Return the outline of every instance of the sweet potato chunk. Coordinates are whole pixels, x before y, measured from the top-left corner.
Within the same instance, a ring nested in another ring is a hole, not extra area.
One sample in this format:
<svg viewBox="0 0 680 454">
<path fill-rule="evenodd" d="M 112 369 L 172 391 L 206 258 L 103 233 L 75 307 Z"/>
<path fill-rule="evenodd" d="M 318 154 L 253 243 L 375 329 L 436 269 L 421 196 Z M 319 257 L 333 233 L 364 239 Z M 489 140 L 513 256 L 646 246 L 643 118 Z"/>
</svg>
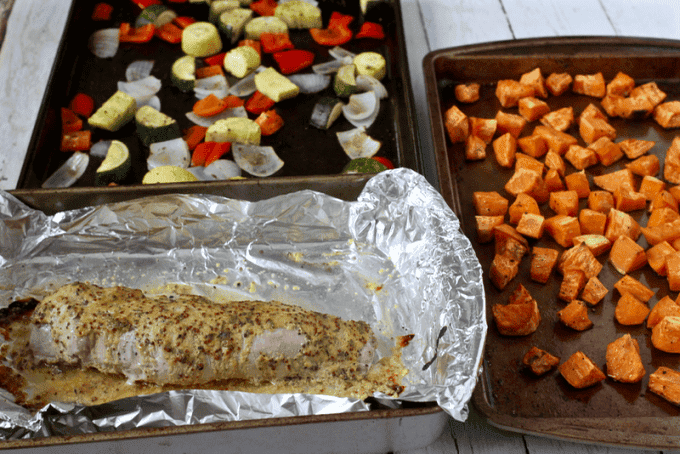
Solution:
<svg viewBox="0 0 680 454">
<path fill-rule="evenodd" d="M 596 277 L 602 269 L 602 265 L 585 243 L 580 243 L 564 251 L 558 262 L 558 267 L 559 271 L 565 274 L 569 271 L 576 270 L 583 272 L 586 278 Z"/>
<path fill-rule="evenodd" d="M 540 69 L 538 67 L 533 70 L 520 76 L 519 82 L 524 85 L 532 87 L 534 91 L 534 95 L 541 98 L 547 98 L 548 94 L 547 89 L 545 85 L 545 81 Z"/>
<path fill-rule="evenodd" d="M 559 364 L 560 358 L 553 355 L 535 346 L 533 346 L 525 355 L 522 361 L 523 365 L 527 367 L 536 375 L 542 375 L 548 372 Z"/>
<path fill-rule="evenodd" d="M 667 150 L 664 162 L 664 179 L 672 183 L 676 184 L 680 183 L 680 136 L 676 136 Z"/>
<path fill-rule="evenodd" d="M 481 138 L 473 135 L 469 135 L 465 140 L 465 156 L 466 160 L 472 161 L 477 160 L 484 160 L 486 157 L 486 149 L 487 145 L 485 141 Z"/>
<path fill-rule="evenodd" d="M 516 229 L 518 233 L 531 238 L 538 239 L 542 237 L 544 229 L 544 224 L 545 218 L 539 214 L 525 213 L 520 219 Z"/>
<path fill-rule="evenodd" d="M 676 316 L 664 316 L 652 329 L 651 341 L 655 348 L 670 353 L 680 353 L 680 317 Z"/>
<path fill-rule="evenodd" d="M 547 168 L 556 170 L 560 175 L 560 176 L 564 176 L 566 169 L 566 165 L 562 156 L 554 151 L 549 149 L 545 156 L 544 161 Z"/>
<path fill-rule="evenodd" d="M 565 177 L 565 183 L 568 189 L 568 190 L 576 192 L 579 199 L 588 197 L 590 193 L 590 189 L 589 182 L 587 176 L 583 170 L 579 172 L 575 172 L 570 174 Z"/>
<path fill-rule="evenodd" d="M 537 329 L 541 319 L 537 303 L 525 288 L 520 284 L 513 293 L 508 304 L 495 304 L 492 308 L 495 324 L 501 335 L 512 336 L 524 336 L 532 333 Z"/>
<path fill-rule="evenodd" d="M 647 200 L 644 194 L 632 191 L 628 186 L 620 186 L 614 191 L 615 206 L 617 210 L 624 212 L 628 212 L 645 209 L 647 204 Z"/>
<path fill-rule="evenodd" d="M 540 214 L 540 209 L 535 199 L 529 195 L 524 193 L 520 193 L 508 209 L 509 220 L 507 221 L 511 224 L 517 224 L 523 215 L 528 213 L 533 214 Z"/>
<path fill-rule="evenodd" d="M 460 102 L 467 103 L 471 103 L 475 102 L 479 100 L 480 90 L 480 84 L 476 83 L 468 83 L 466 84 L 460 84 L 455 87 L 454 92 L 456 99 Z"/>
<path fill-rule="evenodd" d="M 654 141 L 643 140 L 631 138 L 627 139 L 619 142 L 618 143 L 625 155 L 630 159 L 635 159 L 647 153 L 650 149 L 654 147 L 655 143 Z"/>
<path fill-rule="evenodd" d="M 499 111 L 498 111 L 495 117 L 497 124 L 497 130 L 500 134 L 509 133 L 514 137 L 518 138 L 528 121 L 520 115 Z"/>
<path fill-rule="evenodd" d="M 540 189 L 543 184 L 543 180 L 539 174 L 530 170 L 521 168 L 516 170 L 512 177 L 508 181 L 503 188 L 510 194 L 516 196 L 521 193 L 526 193 L 535 197 L 535 195 Z"/>
<path fill-rule="evenodd" d="M 593 210 L 601 213 L 608 214 L 610 210 L 614 207 L 614 198 L 612 192 L 604 191 L 597 190 L 595 191 L 591 191 L 588 197 L 588 207 Z"/>
<path fill-rule="evenodd" d="M 496 254 L 491 264 L 490 271 L 490 280 L 497 289 L 503 290 L 517 274 L 519 269 L 519 261 L 511 257 L 500 254 Z"/>
<path fill-rule="evenodd" d="M 598 304 L 604 297 L 608 292 L 608 290 L 601 282 L 597 277 L 591 277 L 586 283 L 581 295 L 581 300 L 588 304 L 592 306 Z"/>
<path fill-rule="evenodd" d="M 653 117 L 656 122 L 664 128 L 675 128 L 680 127 L 680 101 L 670 101 L 658 105 L 654 110 Z"/>
<path fill-rule="evenodd" d="M 543 156 L 548 150 L 548 146 L 544 138 L 538 135 L 532 134 L 533 135 L 521 137 L 517 140 L 517 144 L 522 151 L 526 154 L 530 156 L 535 158 L 539 158 Z"/>
<path fill-rule="evenodd" d="M 655 107 L 664 101 L 667 96 L 667 94 L 661 90 L 655 82 L 649 82 L 636 87 L 630 92 L 629 97 L 632 98 L 640 97 L 647 98 L 651 103 L 653 107 Z"/>
<path fill-rule="evenodd" d="M 570 302 L 576 299 L 583 288 L 584 288 L 587 278 L 582 270 L 571 269 L 564 272 L 563 277 L 558 294 L 558 298 L 563 301 Z"/>
<path fill-rule="evenodd" d="M 626 274 L 632 271 L 639 269 L 647 263 L 646 254 L 643 248 L 632 239 L 625 235 L 621 235 L 614 242 L 611 249 L 609 257 L 610 261 L 616 270 L 622 274 Z"/>
<path fill-rule="evenodd" d="M 615 319 L 622 325 L 630 326 L 635 325 L 639 325 L 643 323 L 650 311 L 648 307 L 634 296 L 629 293 L 622 294 L 617 303 L 615 310 Z"/>
<path fill-rule="evenodd" d="M 625 97 L 629 94 L 631 90 L 635 87 L 635 82 L 633 78 L 626 74 L 622 72 L 618 72 L 616 76 L 606 85 L 606 93 L 612 95 L 616 95 Z"/>
<path fill-rule="evenodd" d="M 573 107 L 570 106 L 555 110 L 544 115 L 540 120 L 541 123 L 554 129 L 563 132 L 569 129 L 574 122 L 574 114 Z"/>
<path fill-rule="evenodd" d="M 517 152 L 516 154 L 515 171 L 522 169 L 530 170 L 540 175 L 542 175 L 544 171 L 545 167 L 544 163 L 540 161 L 535 158 L 525 154 L 521 152 Z"/>
<path fill-rule="evenodd" d="M 577 170 L 583 170 L 591 166 L 598 164 L 598 158 L 596 154 L 592 149 L 586 148 L 576 144 L 569 147 L 565 153 L 565 159 L 571 163 Z"/>
<path fill-rule="evenodd" d="M 558 214 L 547 219 L 545 223 L 545 229 L 553 238 L 557 243 L 564 247 L 569 247 L 573 245 L 573 238 L 581 234 L 579 222 L 577 218 L 570 216 Z"/>
<path fill-rule="evenodd" d="M 654 295 L 654 291 L 636 279 L 628 275 L 624 276 L 614 284 L 614 288 L 622 295 L 628 293 L 643 302 L 648 302 Z"/>
<path fill-rule="evenodd" d="M 647 175 L 643 177 L 640 185 L 639 192 L 645 195 L 646 200 L 652 200 L 656 194 L 657 194 L 665 190 L 665 182 L 653 176 Z M 635 172 L 632 168 L 631 171 Z"/>
<path fill-rule="evenodd" d="M 680 291 L 680 251 L 679 251 L 669 254 L 665 257 L 666 263 L 668 284 L 671 291 Z"/>
<path fill-rule="evenodd" d="M 646 228 L 650 228 L 658 226 L 667 223 L 671 223 L 680 218 L 680 214 L 675 210 L 669 207 L 665 207 L 661 208 L 653 208 L 647 222 Z"/>
<path fill-rule="evenodd" d="M 631 162 L 626 164 L 626 167 L 632 171 L 634 175 L 645 176 L 652 176 L 657 175 L 660 169 L 660 163 L 658 157 L 655 155 L 645 155 Z"/>
<path fill-rule="evenodd" d="M 532 96 L 528 96 L 518 100 L 518 108 L 520 115 L 530 122 L 540 119 L 542 117 L 550 111 L 549 105 L 544 101 Z"/>
<path fill-rule="evenodd" d="M 582 301 L 574 299 L 568 305 L 558 312 L 559 319 L 564 325 L 578 331 L 583 331 L 593 326 L 592 322 L 588 316 L 588 309 L 585 303 Z"/>
<path fill-rule="evenodd" d="M 648 211 L 653 212 L 654 210 L 668 208 L 673 211 L 677 213 L 679 208 L 678 202 L 675 198 L 670 192 L 665 190 L 661 190 L 652 196 L 650 205 Z"/>
<path fill-rule="evenodd" d="M 473 193 L 473 202 L 477 215 L 484 216 L 504 216 L 508 210 L 509 200 L 502 196 L 497 191 L 477 191 Z"/>
<path fill-rule="evenodd" d="M 644 236 L 647 242 L 651 245 L 655 245 L 663 241 L 671 243 L 678 238 L 680 238 L 680 219 L 676 219 L 676 220 L 651 227 L 641 227 L 641 232 Z"/>
<path fill-rule="evenodd" d="M 632 338 L 629 333 L 608 344 L 606 352 L 606 370 L 608 376 L 617 381 L 625 383 L 636 383 L 642 380 L 645 374 L 645 369 L 640 356 L 638 340 Z"/>
<path fill-rule="evenodd" d="M 452 143 L 463 142 L 467 139 L 469 132 L 469 118 L 456 106 L 454 105 L 445 112 L 445 127 L 448 133 L 449 138 Z"/>
<path fill-rule="evenodd" d="M 635 241 L 638 239 L 641 233 L 642 229 L 636 220 L 628 214 L 614 208 L 609 211 L 607 227 L 606 227 L 604 235 L 612 244 L 619 236 L 624 235 L 629 237 Z"/>
<path fill-rule="evenodd" d="M 591 144 L 603 137 L 607 137 L 614 141 L 617 135 L 616 129 L 604 119 L 589 117 L 582 117 L 579 122 L 579 132 L 581 137 L 587 144 Z"/>
<path fill-rule="evenodd" d="M 560 373 L 571 386 L 578 389 L 589 387 L 607 378 L 602 371 L 581 351 L 576 351 L 569 359 L 559 366 Z"/>
<path fill-rule="evenodd" d="M 532 280 L 542 283 L 546 283 L 548 280 L 558 260 L 559 253 L 556 249 L 541 247 L 534 247 L 532 250 L 532 258 L 530 270 L 530 275 Z"/>
<path fill-rule="evenodd" d="M 646 250 L 646 252 L 648 263 L 653 270 L 660 276 L 667 276 L 666 256 L 675 253 L 676 251 L 667 241 L 663 241 Z"/>
<path fill-rule="evenodd" d="M 598 256 L 609 251 L 611 247 L 611 243 L 604 235 L 598 234 L 584 234 L 573 238 L 574 246 L 578 246 L 583 243 L 587 246 L 594 256 Z"/>
<path fill-rule="evenodd" d="M 576 93 L 594 97 L 603 98 L 606 93 L 606 87 L 603 75 L 600 71 L 596 74 L 584 75 L 579 74 L 574 76 L 574 82 L 573 80 L 572 90 Z"/>
<path fill-rule="evenodd" d="M 618 187 L 625 186 L 633 190 L 636 188 L 634 175 L 630 169 L 622 169 L 608 173 L 594 176 L 593 181 L 595 185 L 608 192 L 614 193 Z"/>
<path fill-rule="evenodd" d="M 667 295 L 666 295 L 657 302 L 651 310 L 647 319 L 647 327 L 652 328 L 658 324 L 664 317 L 671 316 L 680 317 L 680 305 Z"/>
<path fill-rule="evenodd" d="M 550 193 L 549 206 L 555 213 L 570 216 L 575 216 L 578 212 L 578 193 L 575 191 L 559 191 Z"/>
<path fill-rule="evenodd" d="M 558 96 L 566 92 L 571 86 L 573 79 L 571 75 L 567 73 L 551 73 L 545 80 L 546 87 L 553 96 Z"/>
<path fill-rule="evenodd" d="M 496 216 L 479 216 L 475 216 L 476 223 L 477 239 L 478 243 L 486 243 L 491 242 L 494 238 L 494 229 L 495 227 L 504 223 L 504 216 L 500 215 Z"/>
<path fill-rule="evenodd" d="M 549 169 L 545 176 L 543 180 L 548 193 L 565 190 L 566 187 L 560 176 L 559 172 L 555 169 Z"/>
<path fill-rule="evenodd" d="M 607 215 L 597 211 L 585 208 L 579 212 L 579 220 L 581 232 L 583 235 L 590 234 L 594 234 L 603 235 L 606 227 Z"/>
<path fill-rule="evenodd" d="M 470 135 L 474 135 L 480 138 L 487 144 L 491 143 L 492 139 L 495 134 L 497 127 L 497 121 L 494 119 L 489 119 L 474 117 L 469 117 L 470 129 Z"/>
<path fill-rule="evenodd" d="M 534 89 L 530 86 L 525 85 L 515 80 L 498 80 L 495 93 L 501 105 L 506 108 L 517 106 L 519 100 L 525 97 L 532 96 L 534 95 Z"/>
<path fill-rule="evenodd" d="M 624 154 L 619 145 L 613 142 L 611 138 L 606 136 L 604 136 L 599 138 L 588 146 L 588 148 L 594 151 L 597 156 L 600 163 L 605 166 L 609 166 L 622 158 Z"/>
<path fill-rule="evenodd" d="M 543 138 L 548 146 L 548 149 L 553 151 L 560 155 L 564 155 L 570 146 L 577 144 L 578 142 L 577 138 L 567 133 L 560 131 L 549 126 L 539 125 L 534 128 L 534 130 L 532 134 Z"/>
<path fill-rule="evenodd" d="M 650 374 L 649 381 L 649 390 L 665 399 L 673 404 L 680 405 L 680 373 L 664 366 L 660 366 L 654 373 Z"/>
<path fill-rule="evenodd" d="M 514 165 L 517 146 L 517 140 L 511 133 L 507 132 L 493 141 L 492 146 L 496 160 L 502 167 L 510 168 Z"/>
</svg>

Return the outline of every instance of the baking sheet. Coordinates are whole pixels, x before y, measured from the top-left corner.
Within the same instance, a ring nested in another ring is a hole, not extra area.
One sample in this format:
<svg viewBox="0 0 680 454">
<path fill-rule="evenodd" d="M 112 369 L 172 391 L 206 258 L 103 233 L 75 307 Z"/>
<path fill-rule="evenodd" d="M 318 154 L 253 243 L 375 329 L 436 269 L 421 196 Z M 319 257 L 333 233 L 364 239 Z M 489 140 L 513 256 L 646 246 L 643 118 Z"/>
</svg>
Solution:
<svg viewBox="0 0 680 454">
<path fill-rule="evenodd" d="M 492 119 L 501 107 L 493 93 L 498 79 L 518 79 L 524 73 L 540 67 L 545 77 L 553 71 L 574 74 L 591 74 L 601 71 L 608 82 L 620 71 L 633 77 L 638 85 L 653 80 L 668 94 L 667 101 L 680 99 L 680 42 L 630 38 L 570 37 L 510 41 L 446 49 L 428 54 L 423 61 L 441 193 L 461 219 L 464 232 L 470 237 L 483 268 L 487 300 L 487 317 L 490 325 L 484 356 L 482 378 L 472 401 L 492 423 L 507 429 L 583 441 L 653 448 L 680 447 L 680 427 L 676 425 L 680 409 L 647 390 L 648 376 L 662 364 L 677 370 L 680 365 L 678 356 L 652 349 L 649 330 L 644 326 L 624 327 L 614 321 L 615 304 L 619 296 L 612 286 L 621 277 L 606 260 L 606 253 L 598 258 L 605 265 L 598 278 L 611 290 L 603 300 L 589 312 L 595 327 L 580 333 L 565 327 L 559 322 L 556 312 L 566 304 L 556 299 L 561 276 L 555 271 L 545 286 L 529 279 L 530 258 L 524 258 L 518 276 L 501 292 L 489 282 L 488 272 L 494 253 L 493 243 L 482 245 L 475 241 L 475 224 L 472 194 L 476 191 L 497 191 L 512 200 L 502 187 L 514 171 L 497 166 L 489 145 L 485 161 L 465 162 L 463 144 L 451 144 L 445 134 L 442 115 L 455 101 L 453 89 L 457 83 L 478 82 L 482 84 L 480 102 L 458 107 L 469 116 Z M 580 349 L 604 370 L 606 345 L 627 332 L 638 340 L 647 374 L 640 384 L 624 384 L 608 379 L 595 386 L 581 390 L 572 389 L 556 370 L 538 379 L 521 370 L 521 358 L 534 344 L 565 360 Z M 493 325 L 491 306 L 496 303 L 505 303 L 519 282 L 537 299 L 542 318 L 539 329 L 530 336 L 515 338 L 501 337 Z M 651 152 L 661 159 L 678 130 L 664 130 L 651 119 L 639 122 L 609 119 L 618 132 L 616 142 L 630 137 L 657 141 Z M 568 92 L 558 97 L 550 96 L 547 101 L 552 110 L 572 105 L 577 116 L 590 101 L 600 106 L 597 99 Z M 650 307 L 669 292 L 667 281 L 658 277 L 650 267 L 630 273 L 655 291 Z M 587 169 L 593 189 L 592 176 L 621 168 L 631 160 L 625 158 L 608 168 L 598 166 Z M 531 246 L 560 247 L 545 235 L 543 239 L 529 242 Z M 641 225 L 646 225 L 647 213 L 643 210 L 630 213 Z M 528 135 L 539 122 L 527 124 L 522 135 Z M 544 204 L 540 209 L 546 217 L 555 214 Z M 577 127 L 572 126 L 569 132 L 581 141 Z M 647 248 L 646 240 L 641 236 L 637 243 Z M 576 170 L 567 162 L 567 174 Z M 503 110 L 517 114 L 516 108 Z"/>
<path fill-rule="evenodd" d="M 156 61 L 151 74 L 162 80 L 161 111 L 177 120 L 182 130 L 192 124 L 184 117 L 196 100 L 193 93 L 182 93 L 170 83 L 170 69 L 173 62 L 183 54 L 179 44 L 169 44 L 157 38 L 146 44 L 122 44 L 113 59 L 98 59 L 87 48 L 89 36 L 95 30 L 118 25 L 122 22 L 134 22 L 137 12 L 132 1 L 116 0 L 111 2 L 115 12 L 110 22 L 95 22 L 90 19 L 93 4 L 86 0 L 73 0 L 70 14 L 30 144 L 17 189 L 40 189 L 40 184 L 72 154 L 60 152 L 60 107 L 66 107 L 74 95 L 81 91 L 93 96 L 98 107 L 115 92 L 117 81 L 124 80 L 125 69 L 129 63 L 141 59 Z M 319 1 L 325 24 L 332 11 L 339 11 L 356 16 L 350 27 L 356 32 L 364 20 L 381 22 L 386 34 L 385 40 L 355 39 L 342 47 L 353 52 L 374 51 L 381 53 L 387 60 L 387 76 L 383 81 L 390 96 L 382 102 L 379 116 L 367 133 L 383 143 L 377 156 L 387 157 L 398 167 L 405 167 L 419 171 L 422 167 L 413 123 L 415 109 L 410 85 L 399 1 L 386 0 L 364 18 L 358 10 L 359 2 Z M 336 132 L 352 129 L 352 125 L 341 117 L 327 132 L 309 126 L 309 119 L 315 103 L 323 96 L 336 96 L 330 87 L 317 95 L 299 95 L 292 99 L 277 103 L 276 108 L 287 123 L 279 133 L 262 139 L 262 145 L 271 145 L 286 164 L 272 177 L 265 179 L 264 185 L 290 181 L 315 183 L 313 176 L 326 175 L 336 177 L 341 184 L 343 176 L 338 175 L 350 160 L 338 144 Z M 120 139 L 131 149 L 134 172 L 126 186 L 130 192 L 136 190 L 146 170 L 147 147 L 141 145 L 132 122 L 114 134 L 97 129 L 93 131 L 93 143 L 101 139 Z M 328 49 L 313 42 L 307 30 L 291 30 L 291 38 L 296 48 L 313 50 L 316 55 L 315 64 L 329 61 Z M 165 2 L 179 14 L 207 18 L 208 6 L 204 3 L 185 3 Z M 74 186 L 79 187 L 93 186 L 94 173 L 101 160 L 92 158 L 86 173 Z M 263 65 L 277 67 L 270 55 L 263 54 Z M 232 84 L 237 79 L 227 77 Z"/>
</svg>

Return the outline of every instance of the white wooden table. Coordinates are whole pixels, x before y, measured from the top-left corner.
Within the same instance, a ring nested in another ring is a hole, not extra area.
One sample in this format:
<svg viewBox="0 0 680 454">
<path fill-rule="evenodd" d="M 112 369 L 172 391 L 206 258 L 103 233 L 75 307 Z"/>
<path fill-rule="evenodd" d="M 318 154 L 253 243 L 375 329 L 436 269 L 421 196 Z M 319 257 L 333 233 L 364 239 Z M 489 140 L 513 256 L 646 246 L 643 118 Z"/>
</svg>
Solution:
<svg viewBox="0 0 680 454">
<path fill-rule="evenodd" d="M 433 184 L 437 183 L 430 133 L 422 61 L 428 52 L 449 47 L 492 41 L 537 37 L 587 35 L 632 36 L 680 39 L 680 2 L 675 0 L 401 0 L 410 70 L 425 162 L 424 173 Z M 5 39 L 0 52 L 0 189 L 15 188 L 64 26 L 70 2 L 63 0 L 15 0 Z M 633 450 L 559 441 L 543 437 L 516 434 L 493 428 L 473 410 L 466 423 L 451 421 L 450 427 L 437 442 L 418 453 L 476 453 L 522 454 L 583 453 L 629 453 Z"/>
</svg>

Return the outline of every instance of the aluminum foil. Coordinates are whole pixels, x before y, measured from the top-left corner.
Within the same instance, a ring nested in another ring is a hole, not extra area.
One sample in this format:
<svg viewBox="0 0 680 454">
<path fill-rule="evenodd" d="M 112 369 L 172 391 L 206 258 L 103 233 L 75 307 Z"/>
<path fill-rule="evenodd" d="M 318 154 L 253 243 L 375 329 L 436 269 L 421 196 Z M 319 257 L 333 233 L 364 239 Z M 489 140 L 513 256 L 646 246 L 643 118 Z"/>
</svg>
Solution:
<svg viewBox="0 0 680 454">
<path fill-rule="evenodd" d="M 374 397 L 387 406 L 398 407 L 404 402 L 436 402 L 454 418 L 463 422 L 477 378 L 486 334 L 485 301 L 481 267 L 471 245 L 459 228 L 459 221 L 436 190 L 420 175 L 406 168 L 379 173 L 369 181 L 356 201 L 348 202 L 308 190 L 251 203 L 212 195 L 164 195 L 58 213 L 52 217 L 27 207 L 10 194 L 0 191 L 0 305 L 30 296 L 40 298 L 65 283 L 80 280 L 102 285 L 124 285 L 150 291 L 169 283 L 189 286 L 192 292 L 212 298 L 227 295 L 243 299 L 277 300 L 345 318 L 367 321 L 379 338 L 379 355 L 388 355 L 397 335 L 416 334 L 401 354 L 409 371 L 401 383 L 407 387 L 398 400 L 378 393 Z M 188 390 L 133 398 L 93 407 L 52 403 L 34 415 L 12 403 L 10 398 L 0 398 L 0 437 L 7 439 L 236 420 L 370 410 L 362 400 L 300 394 L 270 395 L 223 391 Z"/>
</svg>

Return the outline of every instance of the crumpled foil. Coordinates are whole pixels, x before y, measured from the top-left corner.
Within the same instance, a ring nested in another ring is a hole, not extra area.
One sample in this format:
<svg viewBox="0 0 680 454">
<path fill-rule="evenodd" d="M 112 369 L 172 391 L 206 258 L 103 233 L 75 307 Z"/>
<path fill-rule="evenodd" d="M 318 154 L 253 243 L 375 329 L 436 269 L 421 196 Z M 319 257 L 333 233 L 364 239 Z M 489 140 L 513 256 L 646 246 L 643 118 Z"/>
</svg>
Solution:
<svg viewBox="0 0 680 454">
<path fill-rule="evenodd" d="M 467 406 L 477 379 L 486 334 L 485 301 L 481 267 L 468 238 L 460 231 L 459 221 L 436 190 L 420 175 L 406 168 L 383 172 L 370 179 L 356 201 L 346 202 L 310 189 L 253 203 L 209 195 L 164 195 L 58 213 L 51 217 L 26 206 L 10 194 L 0 191 L 0 306 L 28 296 L 40 298 L 63 284 L 78 280 L 103 285 L 122 285 L 148 290 L 172 283 L 190 286 L 192 292 L 210 297 L 227 294 L 240 299 L 277 300 L 349 319 L 363 320 L 370 324 L 378 337 L 379 355 L 388 355 L 397 335 L 416 334 L 403 353 L 403 362 L 409 371 L 402 382 L 406 389 L 397 400 L 378 393 L 374 396 L 382 404 L 397 408 L 404 402 L 435 402 L 454 418 L 463 422 L 467 417 Z M 91 407 L 53 402 L 34 414 L 11 402 L 11 396 L 0 395 L 0 438 L 11 439 L 214 422 L 369 410 L 369 405 L 361 400 L 309 394 L 260 394 L 225 391 L 185 390 L 138 397 Z"/>
</svg>

